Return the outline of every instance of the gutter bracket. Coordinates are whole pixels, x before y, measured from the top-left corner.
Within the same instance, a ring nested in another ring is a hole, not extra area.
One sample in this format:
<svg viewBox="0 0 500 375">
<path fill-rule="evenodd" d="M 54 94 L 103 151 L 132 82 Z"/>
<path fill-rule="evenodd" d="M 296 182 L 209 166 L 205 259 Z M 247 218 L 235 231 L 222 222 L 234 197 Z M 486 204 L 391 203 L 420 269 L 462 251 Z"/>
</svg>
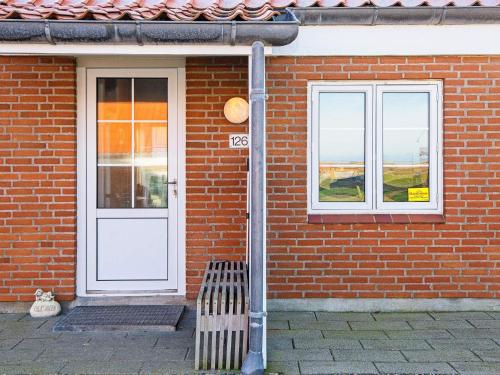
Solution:
<svg viewBox="0 0 500 375">
<path fill-rule="evenodd" d="M 137 44 L 141 46 L 145 45 L 144 44 L 143 41 L 142 32 L 142 28 L 141 23 L 136 21 L 136 34 Z"/>
<path fill-rule="evenodd" d="M 443 8 L 441 12 L 440 18 L 439 19 L 438 24 L 442 24 L 444 19 L 446 18 L 446 14 L 447 10 L 446 8 Z"/>
<path fill-rule="evenodd" d="M 373 12 L 372 24 L 371 25 L 373 26 L 377 24 L 378 16 L 378 8 L 375 8 Z"/>
<path fill-rule="evenodd" d="M 231 24 L 230 41 L 230 45 L 233 46 L 236 44 L 236 28 L 237 26 L 236 21 L 232 21 Z"/>
<path fill-rule="evenodd" d="M 49 24 L 48 20 L 45 20 L 44 27 L 44 31 L 47 42 L 53 45 L 55 45 L 56 44 L 53 39 L 51 35 L 50 22 Z"/>
</svg>

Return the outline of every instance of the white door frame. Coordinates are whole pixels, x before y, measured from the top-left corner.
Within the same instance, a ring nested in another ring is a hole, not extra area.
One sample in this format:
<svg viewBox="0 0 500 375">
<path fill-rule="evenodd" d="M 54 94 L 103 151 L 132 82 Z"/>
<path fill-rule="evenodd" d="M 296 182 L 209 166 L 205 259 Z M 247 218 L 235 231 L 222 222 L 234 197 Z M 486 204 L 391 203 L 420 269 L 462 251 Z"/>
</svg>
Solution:
<svg viewBox="0 0 500 375">
<path fill-rule="evenodd" d="M 149 295 L 185 295 L 186 291 L 185 268 L 186 264 L 185 253 L 185 142 L 186 138 L 185 131 L 185 66 L 184 59 L 159 59 L 134 59 L 82 58 L 78 60 L 77 75 L 77 261 L 76 288 L 78 296 L 97 296 L 128 295 L 140 296 Z M 177 176 L 178 182 L 177 189 L 178 193 L 177 204 L 177 290 L 161 292 L 92 292 L 87 289 L 87 240 L 88 236 L 87 217 L 87 125 L 89 119 L 87 113 L 87 71 L 94 68 L 104 68 L 110 69 L 123 68 L 138 69 L 142 71 L 149 69 L 176 69 L 177 77 L 176 119 L 177 127 Z"/>
</svg>

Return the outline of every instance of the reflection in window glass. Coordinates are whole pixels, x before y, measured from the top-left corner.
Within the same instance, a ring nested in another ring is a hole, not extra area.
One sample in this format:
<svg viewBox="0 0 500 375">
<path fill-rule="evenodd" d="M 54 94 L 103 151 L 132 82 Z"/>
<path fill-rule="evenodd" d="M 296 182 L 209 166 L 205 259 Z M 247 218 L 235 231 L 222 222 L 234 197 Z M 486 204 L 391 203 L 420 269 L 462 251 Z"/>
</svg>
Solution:
<svg viewBox="0 0 500 375">
<path fill-rule="evenodd" d="M 98 166 L 97 181 L 98 190 L 97 198 L 97 208 L 132 208 L 131 195 L 131 188 L 132 176 L 130 167 Z"/>
<path fill-rule="evenodd" d="M 132 107 L 131 103 L 132 93 L 132 79 L 128 78 L 97 78 L 97 120 L 132 120 Z"/>
<path fill-rule="evenodd" d="M 135 120 L 155 120 L 166 121 L 168 110 L 167 105 L 168 101 L 167 96 L 167 79 L 163 78 L 136 78 L 134 81 L 134 116 Z"/>
<path fill-rule="evenodd" d="M 144 166 L 151 165 L 167 165 L 167 138 L 168 128 L 166 123 L 159 123 L 135 122 L 135 138 L 134 142 L 135 154 L 135 164 Z"/>
<path fill-rule="evenodd" d="M 167 180 L 168 102 L 167 94 L 168 82 L 167 78 L 97 78 L 97 85 L 97 199 L 97 208 L 166 208 L 168 188 Z"/>
<path fill-rule="evenodd" d="M 346 93 L 335 93 L 328 92 L 319 94 L 319 200 L 325 202 L 365 202 L 365 100 L 365 93 L 350 92 Z"/>
<path fill-rule="evenodd" d="M 167 166 L 150 166 L 146 167 L 135 167 L 135 208 L 167 208 L 167 195 L 168 191 L 167 176 Z"/>
<path fill-rule="evenodd" d="M 401 92 L 399 93 L 383 93 L 383 196 L 384 202 L 429 202 L 429 93 L 411 93 Z"/>
<path fill-rule="evenodd" d="M 108 164 L 112 163 L 117 164 L 127 164 L 131 163 L 132 140 L 131 135 L 132 124 L 125 122 L 116 123 L 112 122 L 98 122 L 98 134 L 97 138 L 98 150 L 98 164 Z"/>
</svg>

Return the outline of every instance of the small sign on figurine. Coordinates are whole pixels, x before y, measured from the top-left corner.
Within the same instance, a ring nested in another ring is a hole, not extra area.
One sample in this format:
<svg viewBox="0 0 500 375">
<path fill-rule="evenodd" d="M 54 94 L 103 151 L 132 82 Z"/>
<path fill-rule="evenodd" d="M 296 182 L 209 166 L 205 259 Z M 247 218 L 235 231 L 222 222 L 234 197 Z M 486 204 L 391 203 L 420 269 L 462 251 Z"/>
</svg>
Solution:
<svg viewBox="0 0 500 375">
<path fill-rule="evenodd" d="M 45 292 L 41 289 L 37 289 L 34 294 L 36 299 L 30 310 L 30 314 L 33 318 L 37 318 L 57 316 L 61 311 L 61 307 L 59 303 L 53 299 L 55 298 L 51 291 Z"/>
</svg>

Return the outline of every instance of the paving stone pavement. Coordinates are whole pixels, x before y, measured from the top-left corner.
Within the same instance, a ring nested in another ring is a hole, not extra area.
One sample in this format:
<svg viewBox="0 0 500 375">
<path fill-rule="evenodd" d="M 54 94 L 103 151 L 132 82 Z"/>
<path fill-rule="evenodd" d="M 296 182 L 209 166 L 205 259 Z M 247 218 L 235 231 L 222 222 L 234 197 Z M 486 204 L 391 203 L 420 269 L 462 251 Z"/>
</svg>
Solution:
<svg viewBox="0 0 500 375">
<path fill-rule="evenodd" d="M 360 375 L 377 374 L 427 374 L 500 375 L 500 314 L 482 312 L 430 313 L 355 313 L 311 312 L 270 312 L 268 323 L 268 374 L 293 375 L 352 374 Z M 57 319 L 32 320 L 27 314 L 0 314 L 0 374 L 194 374 L 194 340 L 195 318 L 194 311 L 190 310 L 185 313 L 176 332 L 157 333 L 107 332 L 87 332 L 79 333 L 53 332 L 52 327 Z"/>
<path fill-rule="evenodd" d="M 46 319 L 33 319 L 26 314 L 0 314 L 0 375 L 23 374 L 194 374 L 194 346 L 195 312 L 187 309 L 176 332 L 83 332 L 79 333 L 67 332 L 53 332 L 52 328 L 58 318 Z"/>
<path fill-rule="evenodd" d="M 371 374 L 421 374 L 500 375 L 500 313 L 475 312 L 389 313 L 346 313 L 324 312 L 309 313 L 297 312 L 277 312 L 269 314 L 268 337 L 273 338 L 268 342 L 269 364 L 268 372 L 297 375 L 348 374 L 364 375 Z"/>
</svg>

